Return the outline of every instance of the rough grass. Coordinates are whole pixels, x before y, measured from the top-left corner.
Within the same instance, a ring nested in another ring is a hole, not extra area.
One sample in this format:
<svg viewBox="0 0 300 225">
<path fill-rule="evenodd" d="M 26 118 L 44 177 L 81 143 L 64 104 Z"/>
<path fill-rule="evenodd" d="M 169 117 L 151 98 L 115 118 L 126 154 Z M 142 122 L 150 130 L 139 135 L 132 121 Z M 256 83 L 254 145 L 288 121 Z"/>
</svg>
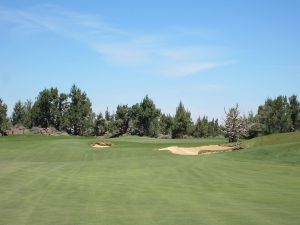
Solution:
<svg viewBox="0 0 300 225">
<path fill-rule="evenodd" d="M 190 225 L 209 224 L 247 225 L 260 224 L 269 225 L 300 224 L 300 141 L 299 133 L 263 137 L 243 143 L 251 148 L 242 151 L 199 156 L 180 156 L 167 152 L 163 152 L 156 150 L 170 145 L 185 146 L 194 146 L 223 143 L 225 139 L 161 140 L 148 138 L 128 137 L 112 139 L 113 144 L 111 148 L 98 151 L 92 150 L 91 144 L 98 140 L 93 138 L 70 137 L 18 136 L 0 138 L 0 224 L 7 225 L 46 225 L 55 224 L 59 225 L 140 224 Z"/>
</svg>

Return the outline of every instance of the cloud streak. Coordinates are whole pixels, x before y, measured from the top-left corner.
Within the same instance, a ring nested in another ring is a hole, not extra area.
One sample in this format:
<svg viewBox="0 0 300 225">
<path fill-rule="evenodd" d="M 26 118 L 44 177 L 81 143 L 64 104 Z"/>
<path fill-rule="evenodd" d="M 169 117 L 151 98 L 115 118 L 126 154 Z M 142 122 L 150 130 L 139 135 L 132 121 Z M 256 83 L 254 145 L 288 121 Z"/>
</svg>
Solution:
<svg viewBox="0 0 300 225">
<path fill-rule="evenodd" d="M 169 76 L 177 76 L 175 77 L 186 76 L 191 75 L 196 73 L 200 73 L 204 71 L 229 65 L 237 63 L 237 61 L 233 60 L 229 61 L 213 62 L 184 62 L 165 66 L 167 67 L 162 68 L 163 73 Z"/>
<path fill-rule="evenodd" d="M 18 10 L 3 8 L 0 7 L 0 22 L 13 24 L 12 31 L 19 33 L 51 32 L 80 42 L 99 53 L 107 64 L 138 68 L 152 68 L 152 72 L 158 75 L 181 77 L 200 73 L 209 70 L 237 63 L 237 60 L 227 59 L 224 49 L 218 47 L 202 46 L 201 43 L 195 43 L 191 45 L 181 42 L 177 43 L 176 37 L 182 29 L 171 31 L 172 35 L 141 35 L 118 28 L 102 20 L 97 16 L 90 14 L 72 11 L 53 5 L 41 5 L 39 6 L 25 10 Z M 197 30 L 188 29 L 184 29 L 184 35 L 197 35 Z"/>
</svg>

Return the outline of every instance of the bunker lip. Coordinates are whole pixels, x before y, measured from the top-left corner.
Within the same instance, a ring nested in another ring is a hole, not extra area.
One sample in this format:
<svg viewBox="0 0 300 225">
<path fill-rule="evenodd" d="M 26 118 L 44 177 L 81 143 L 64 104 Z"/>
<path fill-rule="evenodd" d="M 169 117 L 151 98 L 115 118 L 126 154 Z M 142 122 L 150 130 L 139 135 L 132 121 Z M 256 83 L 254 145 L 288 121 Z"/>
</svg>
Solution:
<svg viewBox="0 0 300 225">
<path fill-rule="evenodd" d="M 92 147 L 95 148 L 103 148 L 112 147 L 110 146 L 104 146 L 97 144 L 93 144 Z"/>
<path fill-rule="evenodd" d="M 109 142 L 95 142 L 97 143 L 93 143 L 91 146 L 91 147 L 96 148 L 107 148 L 112 146 L 113 145 Z"/>
<path fill-rule="evenodd" d="M 169 151 L 173 153 L 173 154 L 184 155 L 193 155 L 208 154 L 222 152 L 227 152 L 231 151 L 238 150 L 241 148 L 239 147 L 234 146 L 218 145 L 207 145 L 209 146 L 191 147 L 184 147 L 172 146 L 165 148 L 158 149 L 161 151 Z"/>
</svg>

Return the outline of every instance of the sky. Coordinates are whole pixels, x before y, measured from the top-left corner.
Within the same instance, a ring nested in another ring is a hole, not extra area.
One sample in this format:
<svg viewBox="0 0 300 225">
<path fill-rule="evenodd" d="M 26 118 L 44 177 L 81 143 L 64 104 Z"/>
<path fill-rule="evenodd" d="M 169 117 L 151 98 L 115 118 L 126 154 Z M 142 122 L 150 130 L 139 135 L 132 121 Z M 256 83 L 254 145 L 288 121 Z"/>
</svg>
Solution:
<svg viewBox="0 0 300 225">
<path fill-rule="evenodd" d="M 0 96 L 8 106 L 10 114 L 16 101 L 30 99 L 34 101 L 39 92 L 45 88 L 56 87 L 62 92 L 68 93 L 73 83 L 87 93 L 93 105 L 93 110 L 97 113 L 105 111 L 107 107 L 112 111 L 120 104 L 134 104 L 141 101 L 146 94 L 153 99 L 156 105 L 162 112 L 174 114 L 177 106 L 181 100 L 195 119 L 199 116 L 206 115 L 220 119 L 224 118 L 224 108 L 229 108 L 238 103 L 243 114 L 251 111 L 256 112 L 258 106 L 264 103 L 267 97 L 273 98 L 279 95 L 300 95 L 300 1 L 284 0 L 269 1 L 197 0 L 153 0 L 149 1 L 131 0 L 90 1 L 78 0 L 26 1 L 0 0 Z"/>
</svg>

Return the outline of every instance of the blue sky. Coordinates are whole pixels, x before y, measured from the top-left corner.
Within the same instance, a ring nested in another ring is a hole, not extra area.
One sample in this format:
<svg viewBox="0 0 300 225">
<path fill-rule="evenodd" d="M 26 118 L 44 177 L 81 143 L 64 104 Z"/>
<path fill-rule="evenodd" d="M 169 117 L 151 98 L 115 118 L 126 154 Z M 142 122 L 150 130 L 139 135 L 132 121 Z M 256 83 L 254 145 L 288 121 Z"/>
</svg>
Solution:
<svg viewBox="0 0 300 225">
<path fill-rule="evenodd" d="M 53 86 L 57 87 L 63 92 L 68 92 L 74 82 L 90 96 L 95 112 L 105 111 L 107 105 L 111 111 L 119 104 L 133 104 L 140 101 L 147 93 L 164 112 L 174 114 L 180 99 L 192 113 L 194 118 L 203 114 L 221 119 L 224 115 L 223 109 L 239 103 L 243 112 L 256 109 L 268 97 L 274 97 L 278 95 L 300 95 L 300 13 L 300 1 L 223 1 L 219 0 L 205 1 L 196 0 L 174 1 L 137 1 L 132 0 L 122 1 L 113 0 L 107 1 L 29 1 L 1 0 L 0 5 L 0 97 L 9 105 L 9 113 L 17 100 L 35 99 L 40 90 Z"/>
</svg>

